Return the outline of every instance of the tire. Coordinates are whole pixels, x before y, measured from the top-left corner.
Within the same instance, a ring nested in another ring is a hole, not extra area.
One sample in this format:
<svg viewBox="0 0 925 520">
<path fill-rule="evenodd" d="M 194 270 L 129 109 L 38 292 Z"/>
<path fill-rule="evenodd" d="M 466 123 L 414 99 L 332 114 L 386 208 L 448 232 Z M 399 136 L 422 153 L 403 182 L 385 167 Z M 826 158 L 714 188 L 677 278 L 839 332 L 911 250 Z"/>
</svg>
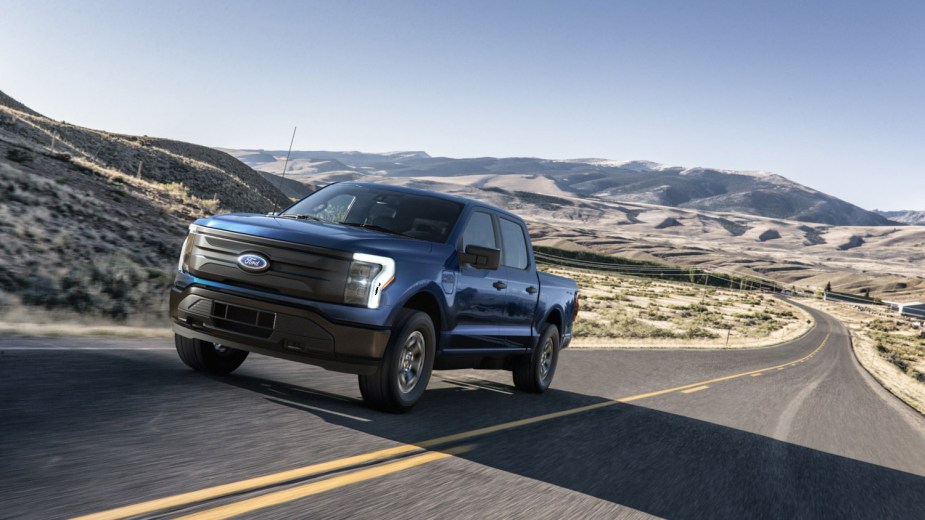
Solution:
<svg viewBox="0 0 925 520">
<path fill-rule="evenodd" d="M 514 385 L 518 389 L 525 392 L 539 394 L 545 392 L 549 387 L 553 379 L 557 365 L 559 350 L 559 330 L 554 324 L 547 324 L 531 354 L 527 356 L 522 356 L 516 359 L 513 370 Z"/>
<path fill-rule="evenodd" d="M 245 351 L 211 343 L 201 340 L 188 338 L 175 334 L 175 345 L 180 358 L 186 365 L 197 371 L 220 375 L 228 374 L 238 368 L 244 361 L 249 353 Z"/>
<path fill-rule="evenodd" d="M 426 313 L 413 310 L 403 310 L 398 318 L 380 367 L 375 374 L 358 376 L 360 392 L 367 405 L 378 410 L 394 413 L 403 413 L 409 411 L 423 395 L 430 378 L 435 357 L 436 337 L 432 320 Z"/>
</svg>

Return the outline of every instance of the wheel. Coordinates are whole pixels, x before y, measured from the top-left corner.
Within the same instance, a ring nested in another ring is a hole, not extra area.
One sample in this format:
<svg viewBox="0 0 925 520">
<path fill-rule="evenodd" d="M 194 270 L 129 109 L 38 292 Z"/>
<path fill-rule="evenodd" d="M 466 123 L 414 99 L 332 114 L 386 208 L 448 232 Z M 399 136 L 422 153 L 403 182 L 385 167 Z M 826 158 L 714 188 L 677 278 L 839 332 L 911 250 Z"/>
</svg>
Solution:
<svg viewBox="0 0 925 520">
<path fill-rule="evenodd" d="M 532 353 L 528 356 L 522 356 L 514 361 L 513 376 L 515 387 L 523 391 L 531 393 L 544 393 L 550 385 L 556 369 L 559 352 L 559 335 L 558 328 L 552 324 L 548 324 L 544 329 Z"/>
<path fill-rule="evenodd" d="M 187 366 L 197 371 L 221 375 L 230 373 L 240 366 L 247 356 L 248 352 L 201 340 L 188 338 L 175 334 L 175 345 L 180 358 Z"/>
<path fill-rule="evenodd" d="M 430 378 L 435 356 L 436 338 L 432 320 L 426 313 L 412 310 L 404 310 L 400 315 L 379 369 L 373 375 L 359 375 L 360 394 L 368 405 L 379 410 L 395 413 L 402 413 L 411 409 L 420 398 L 425 390 Z"/>
</svg>

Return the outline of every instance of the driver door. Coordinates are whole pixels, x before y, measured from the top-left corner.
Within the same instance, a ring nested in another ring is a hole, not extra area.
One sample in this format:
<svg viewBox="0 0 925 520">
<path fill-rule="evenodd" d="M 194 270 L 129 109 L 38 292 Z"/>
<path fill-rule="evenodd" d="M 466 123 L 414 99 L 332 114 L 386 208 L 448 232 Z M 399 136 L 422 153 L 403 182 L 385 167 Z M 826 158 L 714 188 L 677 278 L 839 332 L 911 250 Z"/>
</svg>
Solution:
<svg viewBox="0 0 925 520">
<path fill-rule="evenodd" d="M 457 281 L 454 305 L 457 324 L 451 331 L 449 347 L 455 349 L 478 348 L 494 348 L 504 345 L 499 337 L 500 331 L 499 324 L 505 314 L 504 299 L 506 289 L 497 269 L 477 269 L 468 264 L 461 264 Z M 467 246 L 474 245 L 496 249 L 499 245 L 493 217 L 487 211 L 475 210 L 470 215 L 458 247 L 463 252 Z"/>
</svg>

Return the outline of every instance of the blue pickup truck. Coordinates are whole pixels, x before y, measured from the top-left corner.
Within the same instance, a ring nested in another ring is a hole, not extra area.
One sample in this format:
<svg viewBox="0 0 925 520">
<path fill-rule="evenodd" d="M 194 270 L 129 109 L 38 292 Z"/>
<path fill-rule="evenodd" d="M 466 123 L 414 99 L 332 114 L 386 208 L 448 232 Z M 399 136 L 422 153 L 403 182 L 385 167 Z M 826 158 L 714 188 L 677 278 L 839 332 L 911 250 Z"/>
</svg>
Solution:
<svg viewBox="0 0 925 520">
<path fill-rule="evenodd" d="M 358 374 L 361 395 L 371 407 L 394 412 L 407 411 L 421 398 L 433 370 L 470 368 L 511 370 L 516 388 L 537 394 L 546 390 L 554 377 L 559 351 L 568 345 L 579 305 L 575 281 L 537 271 L 526 225 L 516 215 L 480 202 L 423 190 L 366 183 L 338 183 L 318 190 L 279 213 L 222 215 L 195 221 L 183 245 L 176 280 L 169 298 L 177 352 L 184 363 L 198 371 L 225 374 L 239 367 L 250 352 L 316 365 L 330 370 Z"/>
</svg>

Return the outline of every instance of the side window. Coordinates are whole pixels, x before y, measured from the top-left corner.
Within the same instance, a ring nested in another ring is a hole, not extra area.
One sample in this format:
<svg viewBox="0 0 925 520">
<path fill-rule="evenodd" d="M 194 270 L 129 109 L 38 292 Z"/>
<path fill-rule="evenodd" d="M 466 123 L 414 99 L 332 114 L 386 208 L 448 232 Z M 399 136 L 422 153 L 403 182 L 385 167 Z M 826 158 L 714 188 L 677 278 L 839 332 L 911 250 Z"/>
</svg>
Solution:
<svg viewBox="0 0 925 520">
<path fill-rule="evenodd" d="M 519 223 L 504 218 L 500 218 L 500 227 L 502 242 L 502 265 L 519 269 L 527 268 L 528 260 L 527 245 L 523 230 Z"/>
<path fill-rule="evenodd" d="M 473 245 L 491 248 L 497 248 L 491 216 L 483 212 L 474 212 L 471 216 L 463 233 L 462 240 L 462 250 L 464 251 L 467 246 Z"/>
</svg>

